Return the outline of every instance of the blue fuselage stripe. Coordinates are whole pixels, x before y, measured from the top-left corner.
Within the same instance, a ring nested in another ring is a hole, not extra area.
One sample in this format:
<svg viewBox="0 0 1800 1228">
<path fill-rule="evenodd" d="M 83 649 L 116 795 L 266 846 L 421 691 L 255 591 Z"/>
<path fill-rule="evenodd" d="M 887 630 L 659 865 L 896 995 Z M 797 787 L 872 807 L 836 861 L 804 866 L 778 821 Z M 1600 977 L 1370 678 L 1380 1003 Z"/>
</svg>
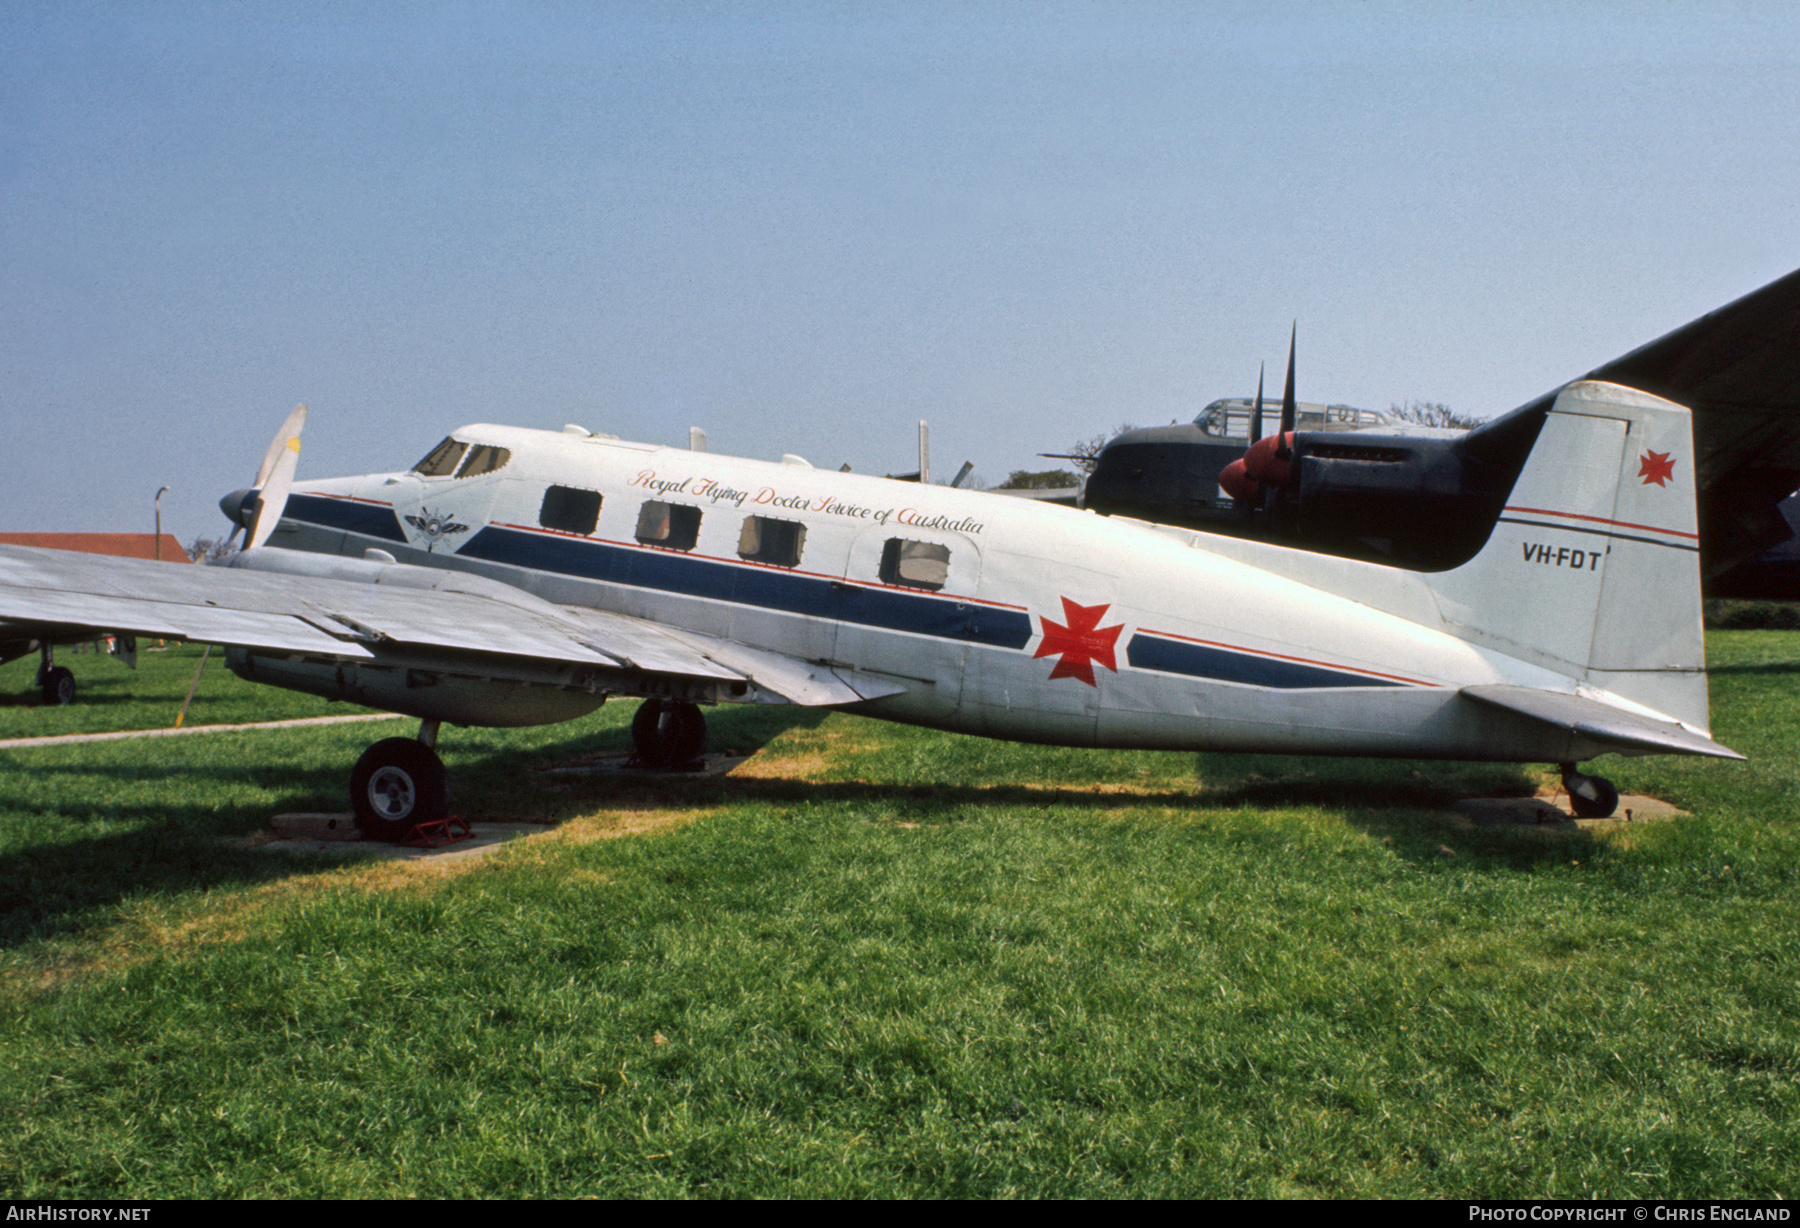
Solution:
<svg viewBox="0 0 1800 1228">
<path fill-rule="evenodd" d="M 1136 668 L 1238 684 L 1277 689 L 1312 689 L 1352 687 L 1394 687 L 1407 683 L 1248 653 L 1238 652 L 1141 633 L 1135 634 L 1127 646 L 1127 661 Z"/>
<path fill-rule="evenodd" d="M 732 564 L 665 551 L 539 534 L 490 525 L 478 531 L 457 555 L 544 572 L 750 606 L 793 614 L 1021 650 L 1032 636 L 1029 614 L 950 599 L 866 587 L 754 564 Z"/>
<path fill-rule="evenodd" d="M 329 528 L 402 543 L 407 540 L 392 508 L 386 505 L 363 503 L 310 495 L 292 494 L 284 509 L 284 518 L 290 518 Z"/>
</svg>

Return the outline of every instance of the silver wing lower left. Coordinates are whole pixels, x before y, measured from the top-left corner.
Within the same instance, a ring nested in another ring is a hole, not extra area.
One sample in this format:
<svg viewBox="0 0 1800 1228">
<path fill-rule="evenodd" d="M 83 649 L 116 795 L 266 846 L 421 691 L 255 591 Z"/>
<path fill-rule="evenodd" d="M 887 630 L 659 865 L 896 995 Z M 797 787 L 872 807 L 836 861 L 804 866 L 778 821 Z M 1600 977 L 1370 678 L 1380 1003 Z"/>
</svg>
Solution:
<svg viewBox="0 0 1800 1228">
<path fill-rule="evenodd" d="M 265 548 L 243 552 L 231 567 L 197 567 L 22 547 L 0 547 L 0 639 L 70 639 L 112 634 L 165 637 L 226 645 L 237 672 L 263 681 L 458 724 L 517 725 L 566 719 L 594 707 L 609 694 L 662 695 L 686 700 L 845 705 L 903 690 L 887 680 L 842 675 L 829 667 L 619 614 L 551 604 L 514 587 L 466 573 Z"/>
</svg>

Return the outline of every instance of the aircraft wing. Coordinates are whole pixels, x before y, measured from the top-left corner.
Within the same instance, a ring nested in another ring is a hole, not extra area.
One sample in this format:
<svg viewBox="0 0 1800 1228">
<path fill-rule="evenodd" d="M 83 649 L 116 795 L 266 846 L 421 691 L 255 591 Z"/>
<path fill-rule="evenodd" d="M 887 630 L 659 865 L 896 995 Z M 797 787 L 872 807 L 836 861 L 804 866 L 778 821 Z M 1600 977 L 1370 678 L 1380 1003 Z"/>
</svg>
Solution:
<svg viewBox="0 0 1800 1228">
<path fill-rule="evenodd" d="M 759 699 L 816 706 L 853 703 L 904 689 L 882 680 L 851 676 L 710 636 L 672 630 L 645 619 L 549 603 L 496 581 L 457 572 L 274 551 L 246 552 L 245 567 L 174 567 L 151 561 L 0 545 L 0 640 L 69 638 L 84 631 L 164 637 L 352 661 L 422 651 L 497 662 L 542 662 L 588 668 L 597 677 L 628 680 L 662 677 L 716 682 Z M 267 569 L 275 565 L 322 573 L 334 570 L 367 573 L 369 581 Z"/>
<path fill-rule="evenodd" d="M 1581 378 L 1616 383 L 1657 395 L 1692 409 L 1705 574 L 1715 576 L 1789 537 L 1791 531 L 1776 506 L 1800 486 L 1800 271 L 1796 271 L 1593 370 Z M 1530 403 L 1528 410 L 1546 408 L 1556 395 L 1554 391 Z"/>
<path fill-rule="evenodd" d="M 1584 739 L 1597 742 L 1614 752 L 1624 754 L 1677 753 L 1741 760 L 1745 757 L 1676 723 L 1644 717 L 1586 697 L 1509 685 L 1464 686 L 1459 694 L 1481 704 L 1510 711 L 1565 730 L 1573 740 Z M 1571 762 L 1591 755 L 1570 753 Z"/>
</svg>

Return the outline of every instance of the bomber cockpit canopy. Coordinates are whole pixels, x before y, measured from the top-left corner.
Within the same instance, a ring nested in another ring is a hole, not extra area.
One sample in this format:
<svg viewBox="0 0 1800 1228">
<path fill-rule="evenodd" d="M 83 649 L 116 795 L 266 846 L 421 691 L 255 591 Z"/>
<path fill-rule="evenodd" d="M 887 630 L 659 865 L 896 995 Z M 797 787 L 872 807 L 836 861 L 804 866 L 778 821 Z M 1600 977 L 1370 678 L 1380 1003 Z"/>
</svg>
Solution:
<svg viewBox="0 0 1800 1228">
<path fill-rule="evenodd" d="M 1397 426 L 1399 422 L 1387 413 L 1342 405 L 1299 403 L 1296 407 L 1296 428 L 1303 431 L 1327 431 Z M 1210 403 L 1194 420 L 1194 424 L 1211 437 L 1249 440 L 1254 409 L 1254 398 L 1227 398 Z M 1279 397 L 1264 400 L 1264 431 L 1272 434 L 1280 419 L 1281 403 Z"/>
<path fill-rule="evenodd" d="M 472 444 L 450 436 L 445 438 L 412 468 L 411 472 L 427 477 L 448 477 L 467 478 L 497 471 L 506 465 L 512 456 L 509 449 L 492 445 Z"/>
</svg>

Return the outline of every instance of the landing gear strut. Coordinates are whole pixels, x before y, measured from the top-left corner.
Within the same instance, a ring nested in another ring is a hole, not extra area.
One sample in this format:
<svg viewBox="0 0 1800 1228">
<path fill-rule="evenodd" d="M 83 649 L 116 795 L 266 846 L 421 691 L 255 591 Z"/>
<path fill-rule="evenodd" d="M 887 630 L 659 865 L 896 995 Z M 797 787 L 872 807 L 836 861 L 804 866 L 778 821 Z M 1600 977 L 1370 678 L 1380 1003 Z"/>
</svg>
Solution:
<svg viewBox="0 0 1800 1228">
<path fill-rule="evenodd" d="M 36 680 L 41 689 L 44 705 L 49 706 L 60 706 L 74 703 L 76 694 L 76 684 L 74 676 L 68 668 L 54 665 L 52 645 L 45 643 L 41 645 L 42 662 Z"/>
<path fill-rule="evenodd" d="M 643 702 L 633 720 L 632 731 L 637 757 L 642 766 L 661 771 L 671 771 L 684 767 L 698 757 L 704 748 L 706 736 L 705 718 L 696 705 L 681 701 L 652 697 Z"/>
<path fill-rule="evenodd" d="M 439 722 L 424 721 L 418 738 L 393 737 L 374 744 L 360 757 L 351 775 L 351 792 L 356 824 L 366 838 L 394 843 L 403 839 L 419 824 L 443 820 L 448 816 L 448 782 L 446 769 L 433 748 Z"/>
<path fill-rule="evenodd" d="M 1610 781 L 1602 777 L 1581 774 L 1574 763 L 1561 764 L 1562 783 L 1569 796 L 1572 810 L 1576 817 L 1592 819 L 1609 817 L 1615 812 L 1619 799 L 1618 790 Z"/>
</svg>

